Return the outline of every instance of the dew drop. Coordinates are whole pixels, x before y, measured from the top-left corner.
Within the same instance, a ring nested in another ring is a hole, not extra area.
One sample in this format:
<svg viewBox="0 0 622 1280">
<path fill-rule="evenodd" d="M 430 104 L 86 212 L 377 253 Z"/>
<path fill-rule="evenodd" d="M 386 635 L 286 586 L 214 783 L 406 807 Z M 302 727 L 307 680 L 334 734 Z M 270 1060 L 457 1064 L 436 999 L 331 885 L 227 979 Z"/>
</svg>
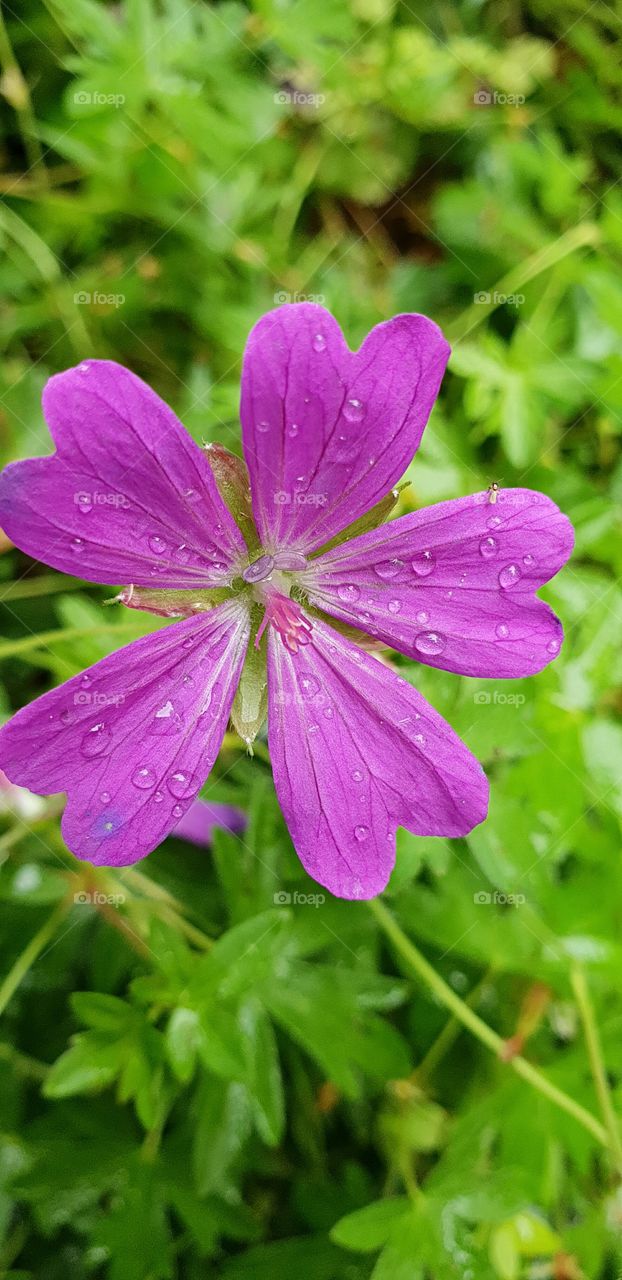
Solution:
<svg viewBox="0 0 622 1280">
<path fill-rule="evenodd" d="M 164 799 L 164 793 L 158 790 L 154 794 L 152 798 L 155 803 L 161 803 Z"/>
<path fill-rule="evenodd" d="M 180 732 L 183 727 L 183 722 L 181 717 L 175 709 L 171 700 L 167 700 L 155 713 L 154 718 L 149 727 L 151 732 L 159 736 L 169 736 Z"/>
<path fill-rule="evenodd" d="M 425 577 L 429 575 L 433 570 L 435 566 L 435 558 L 430 550 L 426 550 L 411 561 L 414 572 L 419 576 Z"/>
<path fill-rule="evenodd" d="M 270 428 L 270 424 L 264 420 L 257 423 L 257 428 L 258 432 L 264 434 L 268 432 Z"/>
<path fill-rule="evenodd" d="M 364 775 L 362 771 L 356 768 L 351 775 L 352 779 L 356 782 L 362 782 Z"/>
<path fill-rule="evenodd" d="M 155 785 L 156 780 L 156 776 L 153 770 L 147 766 L 142 766 L 134 771 L 132 778 L 132 783 L 137 788 L 143 790 L 149 789 Z"/>
<path fill-rule="evenodd" d="M 317 733 L 318 729 L 318 725 L 314 723 L 308 726 L 308 730 L 307 731 L 309 735 Z"/>
<path fill-rule="evenodd" d="M 107 804 L 111 801 L 111 796 L 109 792 L 103 791 L 100 795 L 100 800 L 102 804 Z"/>
<path fill-rule="evenodd" d="M 528 554 L 523 557 L 523 564 L 527 567 L 531 567 L 535 564 L 535 560 L 534 555 Z"/>
<path fill-rule="evenodd" d="M 321 687 L 319 682 L 315 676 L 308 674 L 302 674 L 299 678 L 299 686 L 304 697 L 310 699 L 319 693 Z"/>
<path fill-rule="evenodd" d="M 480 542 L 479 547 L 480 555 L 485 559 L 491 559 L 495 557 L 498 552 L 498 541 L 491 535 L 489 535 Z"/>
<path fill-rule="evenodd" d="M 446 642 L 446 638 L 439 632 L 428 631 L 418 634 L 415 639 L 415 646 L 418 651 L 428 656 L 433 656 L 440 655 L 445 648 Z"/>
<path fill-rule="evenodd" d="M 388 603 L 388 609 L 390 613 L 395 614 L 399 613 L 402 607 L 400 599 L 391 599 Z"/>
<path fill-rule="evenodd" d="M 324 336 L 320 331 L 314 336 L 312 344 L 314 351 L 320 353 L 324 351 L 326 346 L 326 340 Z"/>
<path fill-rule="evenodd" d="M 326 718 L 332 718 L 334 713 L 332 706 L 328 706 L 324 709 L 323 713 Z"/>
<path fill-rule="evenodd" d="M 505 624 L 498 624 L 495 630 L 496 636 L 500 639 L 506 639 L 509 634 L 509 627 Z"/>
<path fill-rule="evenodd" d="M 167 544 L 159 535 L 151 535 L 148 539 L 148 544 L 151 551 L 157 555 L 161 555 L 165 553 L 167 549 Z"/>
<path fill-rule="evenodd" d="M 92 680 L 90 676 L 86 673 L 82 675 L 80 682 L 82 688 L 87 688 L 91 686 Z"/>
<path fill-rule="evenodd" d="M 355 397 L 351 397 L 346 400 L 343 410 L 344 417 L 351 423 L 357 423 L 361 422 L 365 414 L 365 407 L 362 401 Z"/>
<path fill-rule="evenodd" d="M 487 528 L 492 529 L 497 528 L 501 523 L 501 517 L 497 515 L 493 515 L 487 519 Z"/>
<path fill-rule="evenodd" d="M 339 599 L 347 603 L 352 603 L 358 600 L 361 593 L 359 587 L 351 583 L 339 585 L 337 592 Z"/>
<path fill-rule="evenodd" d="M 70 724 L 72 720 L 72 712 L 68 709 L 66 709 L 61 712 L 59 717 L 61 721 L 64 725 Z"/>
<path fill-rule="evenodd" d="M 416 614 L 416 620 L 419 624 L 424 625 L 429 622 L 429 615 L 426 611 L 422 610 Z"/>
<path fill-rule="evenodd" d="M 396 576 L 404 566 L 404 562 L 396 558 L 391 560 L 384 561 L 379 563 L 374 566 L 374 571 L 379 578 L 384 581 L 390 580 Z"/>
<path fill-rule="evenodd" d="M 187 687 L 191 687 L 194 685 L 194 681 L 193 677 L 189 674 L 184 674 L 182 684 Z"/>
<path fill-rule="evenodd" d="M 369 828 L 363 825 L 359 825 L 354 828 L 354 835 L 357 841 L 361 842 L 365 840 L 369 835 Z"/>
<path fill-rule="evenodd" d="M 85 735 L 82 740 L 81 747 L 82 753 L 88 758 L 96 757 L 102 754 L 109 748 L 111 741 L 111 734 L 102 721 L 92 727 Z"/>
<path fill-rule="evenodd" d="M 172 816 L 177 819 L 181 818 L 183 815 L 183 809 L 181 805 L 177 804 L 172 808 Z"/>
<path fill-rule="evenodd" d="M 183 643 L 182 647 L 185 649 L 191 649 L 194 645 L 194 640 L 191 638 L 187 638 Z"/>
<path fill-rule="evenodd" d="M 83 553 L 86 547 L 86 544 L 83 538 L 76 537 L 70 541 L 70 548 L 75 554 L 79 554 Z"/>
<path fill-rule="evenodd" d="M 190 775 L 181 770 L 177 770 L 168 776 L 167 781 L 167 786 L 172 795 L 179 799 L 184 799 L 194 795 L 198 789 L 198 786 L 195 779 Z"/>
<path fill-rule="evenodd" d="M 424 735 L 420 733 L 414 734 L 413 740 L 418 746 L 423 747 L 426 745 L 426 739 Z"/>
<path fill-rule="evenodd" d="M 78 495 L 76 501 L 78 508 L 78 510 L 84 514 L 90 513 L 93 505 L 89 494 L 83 493 Z"/>
<path fill-rule="evenodd" d="M 521 577 L 521 571 L 516 564 L 510 564 L 501 570 L 498 576 L 498 580 L 501 587 L 505 589 L 509 589 L 517 584 Z"/>
<path fill-rule="evenodd" d="M 557 639 L 553 639 L 546 645 L 547 652 L 555 656 L 559 651 L 560 647 L 560 643 Z"/>
<path fill-rule="evenodd" d="M 290 438 L 294 438 L 298 435 L 299 427 L 297 423 L 292 423 L 288 430 L 288 435 Z"/>
<path fill-rule="evenodd" d="M 243 579 L 248 583 L 254 583 L 262 581 L 269 577 L 275 567 L 275 562 L 274 557 L 268 554 L 264 554 L 244 569 L 242 575 Z"/>
</svg>

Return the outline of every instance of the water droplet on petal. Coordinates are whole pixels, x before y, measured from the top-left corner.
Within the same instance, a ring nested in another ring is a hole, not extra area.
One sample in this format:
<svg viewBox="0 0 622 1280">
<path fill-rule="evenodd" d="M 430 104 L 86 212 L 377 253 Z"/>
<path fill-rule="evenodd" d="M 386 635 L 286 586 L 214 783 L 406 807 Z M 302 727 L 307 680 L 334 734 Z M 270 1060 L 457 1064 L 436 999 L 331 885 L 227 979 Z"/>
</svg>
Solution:
<svg viewBox="0 0 622 1280">
<path fill-rule="evenodd" d="M 401 601 L 398 599 L 391 599 L 388 603 L 388 609 L 392 614 L 396 614 L 400 612 L 401 608 Z"/>
<path fill-rule="evenodd" d="M 334 713 L 332 706 L 328 706 L 324 709 L 323 713 L 326 718 L 332 718 Z"/>
<path fill-rule="evenodd" d="M 182 684 L 187 687 L 191 687 L 194 685 L 194 681 L 193 677 L 189 674 L 184 674 Z"/>
<path fill-rule="evenodd" d="M 262 581 L 269 577 L 275 567 L 275 562 L 274 557 L 268 554 L 264 554 L 244 569 L 242 575 L 243 579 L 248 583 L 254 583 Z"/>
<path fill-rule="evenodd" d="M 81 747 L 82 752 L 87 758 L 91 758 L 101 755 L 109 749 L 111 742 L 111 735 L 104 722 L 100 722 L 92 727 L 85 735 L 82 740 Z"/>
<path fill-rule="evenodd" d="M 189 774 L 180 769 L 175 771 L 167 777 L 166 784 L 168 789 L 172 795 L 179 799 L 184 799 L 193 796 L 198 789 L 200 784 Z"/>
<path fill-rule="evenodd" d="M 181 805 L 177 804 L 172 808 L 172 816 L 177 819 L 181 818 L 183 815 L 183 809 Z"/>
<path fill-rule="evenodd" d="M 523 564 L 527 567 L 531 567 L 535 564 L 535 560 L 534 555 L 528 554 L 523 557 Z"/>
<path fill-rule="evenodd" d="M 263 434 L 267 433 L 270 428 L 270 424 L 264 420 L 257 423 L 257 431 Z"/>
<path fill-rule="evenodd" d="M 82 493 L 77 495 L 76 502 L 79 511 L 84 514 L 87 514 L 91 512 L 93 506 L 90 494 Z"/>
<path fill-rule="evenodd" d="M 418 576 L 424 577 L 429 575 L 433 570 L 435 566 L 435 558 L 430 550 L 425 550 L 424 552 L 414 557 L 411 563 L 414 571 Z"/>
<path fill-rule="evenodd" d="M 165 553 L 167 549 L 167 545 L 164 539 L 157 535 L 151 535 L 148 539 L 148 544 L 151 551 L 157 555 L 161 555 Z"/>
<path fill-rule="evenodd" d="M 365 840 L 369 835 L 369 828 L 363 825 L 359 825 L 354 828 L 354 835 L 357 841 L 361 842 Z"/>
<path fill-rule="evenodd" d="M 492 529 L 497 528 L 501 523 L 501 517 L 497 515 L 493 515 L 487 519 L 487 528 Z"/>
<path fill-rule="evenodd" d="M 351 774 L 352 778 L 355 782 L 362 782 L 364 775 L 362 771 L 356 768 Z"/>
<path fill-rule="evenodd" d="M 556 639 L 552 639 L 546 646 L 548 653 L 555 655 L 559 652 L 560 646 L 560 641 Z"/>
<path fill-rule="evenodd" d="M 298 435 L 299 427 L 297 423 L 292 423 L 288 430 L 288 435 L 290 438 L 294 438 Z"/>
<path fill-rule="evenodd" d="M 318 353 L 324 352 L 326 345 L 326 340 L 324 336 L 320 331 L 314 337 L 312 343 L 313 349 Z"/>
<path fill-rule="evenodd" d="M 312 674 L 304 673 L 299 678 L 298 682 L 302 693 L 305 698 L 312 698 L 319 693 L 321 686 L 319 681 Z"/>
<path fill-rule="evenodd" d="M 359 587 L 354 584 L 353 583 L 339 585 L 337 592 L 339 599 L 347 603 L 352 603 L 358 600 L 361 593 Z"/>
<path fill-rule="evenodd" d="M 72 720 L 72 712 L 68 709 L 66 709 L 61 712 L 59 717 L 62 723 L 66 725 L 70 724 Z"/>
<path fill-rule="evenodd" d="M 343 410 L 344 417 L 351 423 L 357 423 L 361 422 L 365 414 L 365 407 L 362 401 L 355 397 L 351 397 L 346 400 Z"/>
<path fill-rule="evenodd" d="M 509 633 L 509 627 L 505 624 L 499 624 L 496 628 L 496 636 L 500 639 L 504 639 L 508 637 Z"/>
<path fill-rule="evenodd" d="M 379 578 L 384 581 L 390 580 L 396 576 L 404 566 L 404 562 L 396 558 L 378 563 L 374 567 L 374 571 Z"/>
<path fill-rule="evenodd" d="M 75 554 L 79 554 L 83 553 L 86 547 L 86 544 L 83 538 L 76 537 L 70 541 L 70 548 Z"/>
<path fill-rule="evenodd" d="M 156 780 L 156 776 L 153 770 L 147 766 L 142 766 L 134 771 L 132 778 L 132 782 L 135 787 L 144 790 L 149 789 L 155 785 Z"/>
<path fill-rule="evenodd" d="M 511 588 L 517 584 L 521 577 L 521 569 L 515 564 L 510 564 L 500 571 L 498 576 L 498 580 L 501 587 L 505 589 Z"/>
<path fill-rule="evenodd" d="M 107 804 L 111 801 L 111 796 L 109 792 L 103 791 L 100 796 L 100 800 L 103 804 Z"/>
<path fill-rule="evenodd" d="M 436 656 L 441 654 L 445 648 L 446 642 L 445 636 L 438 632 L 429 631 L 418 634 L 415 639 L 415 647 L 421 653 L 427 656 Z"/>
<path fill-rule="evenodd" d="M 489 535 L 480 542 L 479 547 L 480 555 L 485 559 L 490 559 L 495 557 L 498 552 L 498 541 L 491 535 Z"/>
<path fill-rule="evenodd" d="M 160 736 L 167 736 L 178 733 L 183 729 L 183 722 L 181 716 L 175 709 L 171 700 L 169 698 L 155 713 L 154 718 L 149 727 L 149 731 Z"/>
<path fill-rule="evenodd" d="M 182 647 L 185 649 L 189 649 L 193 647 L 195 642 L 193 638 L 187 638 L 183 643 Z"/>
<path fill-rule="evenodd" d="M 429 614 L 424 610 L 416 613 L 416 620 L 419 624 L 424 625 L 429 622 Z"/>
<path fill-rule="evenodd" d="M 312 724 L 308 726 L 308 730 L 307 731 L 309 735 L 317 733 L 318 729 L 319 726 L 316 724 Z"/>
<path fill-rule="evenodd" d="M 424 747 L 426 743 L 426 739 L 424 735 L 420 733 L 416 733 L 413 738 L 414 743 L 421 747 Z"/>
<path fill-rule="evenodd" d="M 92 682 L 92 678 L 86 673 L 84 673 L 81 678 L 80 683 L 82 688 L 89 688 Z"/>
<path fill-rule="evenodd" d="M 164 799 L 164 793 L 158 790 L 154 794 L 152 798 L 155 803 L 161 803 Z"/>
</svg>

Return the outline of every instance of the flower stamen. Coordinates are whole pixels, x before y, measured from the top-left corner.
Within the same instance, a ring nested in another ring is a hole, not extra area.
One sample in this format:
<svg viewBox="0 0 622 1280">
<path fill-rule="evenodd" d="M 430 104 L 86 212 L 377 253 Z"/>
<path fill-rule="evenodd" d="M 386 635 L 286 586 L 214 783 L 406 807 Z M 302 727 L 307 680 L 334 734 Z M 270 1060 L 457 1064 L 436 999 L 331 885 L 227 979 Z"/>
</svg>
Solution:
<svg viewBox="0 0 622 1280">
<path fill-rule="evenodd" d="M 300 647 L 310 643 L 312 624 L 305 616 L 299 604 L 278 592 L 266 592 L 262 599 L 264 607 L 264 615 L 255 639 L 255 647 L 258 648 L 263 634 L 268 624 L 273 626 L 281 638 L 287 650 L 295 655 Z"/>
</svg>

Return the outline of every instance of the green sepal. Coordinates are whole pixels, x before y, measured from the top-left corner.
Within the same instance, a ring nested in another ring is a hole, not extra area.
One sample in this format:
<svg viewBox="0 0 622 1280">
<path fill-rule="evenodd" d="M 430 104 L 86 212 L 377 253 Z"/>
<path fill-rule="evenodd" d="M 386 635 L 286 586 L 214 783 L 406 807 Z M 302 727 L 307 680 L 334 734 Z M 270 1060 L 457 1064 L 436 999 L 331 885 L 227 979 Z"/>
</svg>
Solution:
<svg viewBox="0 0 622 1280">
<path fill-rule="evenodd" d="M 119 595 L 103 602 L 106 605 L 121 603 L 129 608 L 149 612 L 160 617 L 181 618 L 193 616 L 197 613 L 211 609 L 227 600 L 234 598 L 235 592 L 229 587 L 200 590 L 147 589 L 131 586 L 123 589 Z"/>
<path fill-rule="evenodd" d="M 241 738 L 249 745 L 254 741 L 266 718 L 268 705 L 266 656 L 267 636 L 265 632 L 257 648 L 254 641 L 263 616 L 263 609 L 259 606 L 255 606 L 251 616 L 251 633 L 243 670 L 231 710 L 231 720 L 234 728 Z"/>
<path fill-rule="evenodd" d="M 218 442 L 205 445 L 207 455 L 220 495 L 239 528 L 250 552 L 255 553 L 261 546 L 253 518 L 249 475 L 245 462 Z"/>
<path fill-rule="evenodd" d="M 393 489 L 367 512 L 349 525 L 318 550 L 312 553 L 312 558 L 317 558 L 333 548 L 362 534 L 377 528 L 386 521 L 396 506 L 402 491 L 411 484 L 408 480 Z"/>
</svg>

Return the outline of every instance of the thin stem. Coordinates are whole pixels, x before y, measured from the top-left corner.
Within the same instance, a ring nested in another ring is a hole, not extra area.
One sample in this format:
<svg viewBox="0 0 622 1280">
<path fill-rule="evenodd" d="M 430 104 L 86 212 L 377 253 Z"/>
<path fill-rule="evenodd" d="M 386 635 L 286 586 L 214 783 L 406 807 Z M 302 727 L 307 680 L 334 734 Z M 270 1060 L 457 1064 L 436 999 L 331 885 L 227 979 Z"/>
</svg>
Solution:
<svg viewBox="0 0 622 1280">
<path fill-rule="evenodd" d="M 104 632 L 118 632 L 121 636 L 125 631 L 136 636 L 135 624 L 116 623 L 107 625 L 102 623 L 96 626 L 85 628 L 56 628 L 47 632 L 36 633 L 0 644 L 0 660 L 16 654 L 41 647 L 47 647 L 51 644 L 69 639 L 96 636 Z"/>
<path fill-rule="evenodd" d="M 579 964 L 574 964 L 571 970 L 571 983 L 581 1018 L 596 1092 L 602 1116 L 610 1138 L 611 1152 L 615 1159 L 617 1172 L 622 1174 L 622 1142 L 617 1118 L 610 1089 L 593 1005 L 584 971 Z"/>
<path fill-rule="evenodd" d="M 378 923 L 409 967 L 414 970 L 433 993 L 476 1038 L 502 1061 L 505 1041 L 464 1002 L 443 979 L 403 931 L 391 913 L 379 900 L 375 899 L 368 904 Z M 571 1116 L 597 1139 L 603 1147 L 611 1150 L 611 1140 L 608 1130 L 587 1110 L 547 1079 L 545 1075 L 525 1059 L 517 1055 L 509 1060 L 507 1064 L 517 1075 L 526 1081 L 547 1099 Z"/>
<path fill-rule="evenodd" d="M 72 902 L 68 899 L 63 899 L 37 932 L 32 938 L 15 962 L 0 986 L 0 1014 L 2 1014 L 26 974 L 53 938 L 60 924 L 69 911 Z"/>
<path fill-rule="evenodd" d="M 495 287 L 490 290 L 490 301 L 473 303 L 449 326 L 448 337 L 455 344 L 463 339 L 488 317 L 491 312 L 500 304 L 499 299 L 520 292 L 522 287 L 543 272 L 551 268 L 580 247 L 592 246 L 598 243 L 600 233 L 595 223 L 584 223 L 570 229 L 555 241 L 546 245 L 512 269 L 498 281 Z"/>
<path fill-rule="evenodd" d="M 29 167 L 33 173 L 43 184 L 47 184 L 47 171 L 44 164 L 42 148 L 37 132 L 36 121 L 29 89 L 14 53 L 0 4 L 0 60 L 10 89 L 4 93 L 16 113 Z"/>
</svg>

